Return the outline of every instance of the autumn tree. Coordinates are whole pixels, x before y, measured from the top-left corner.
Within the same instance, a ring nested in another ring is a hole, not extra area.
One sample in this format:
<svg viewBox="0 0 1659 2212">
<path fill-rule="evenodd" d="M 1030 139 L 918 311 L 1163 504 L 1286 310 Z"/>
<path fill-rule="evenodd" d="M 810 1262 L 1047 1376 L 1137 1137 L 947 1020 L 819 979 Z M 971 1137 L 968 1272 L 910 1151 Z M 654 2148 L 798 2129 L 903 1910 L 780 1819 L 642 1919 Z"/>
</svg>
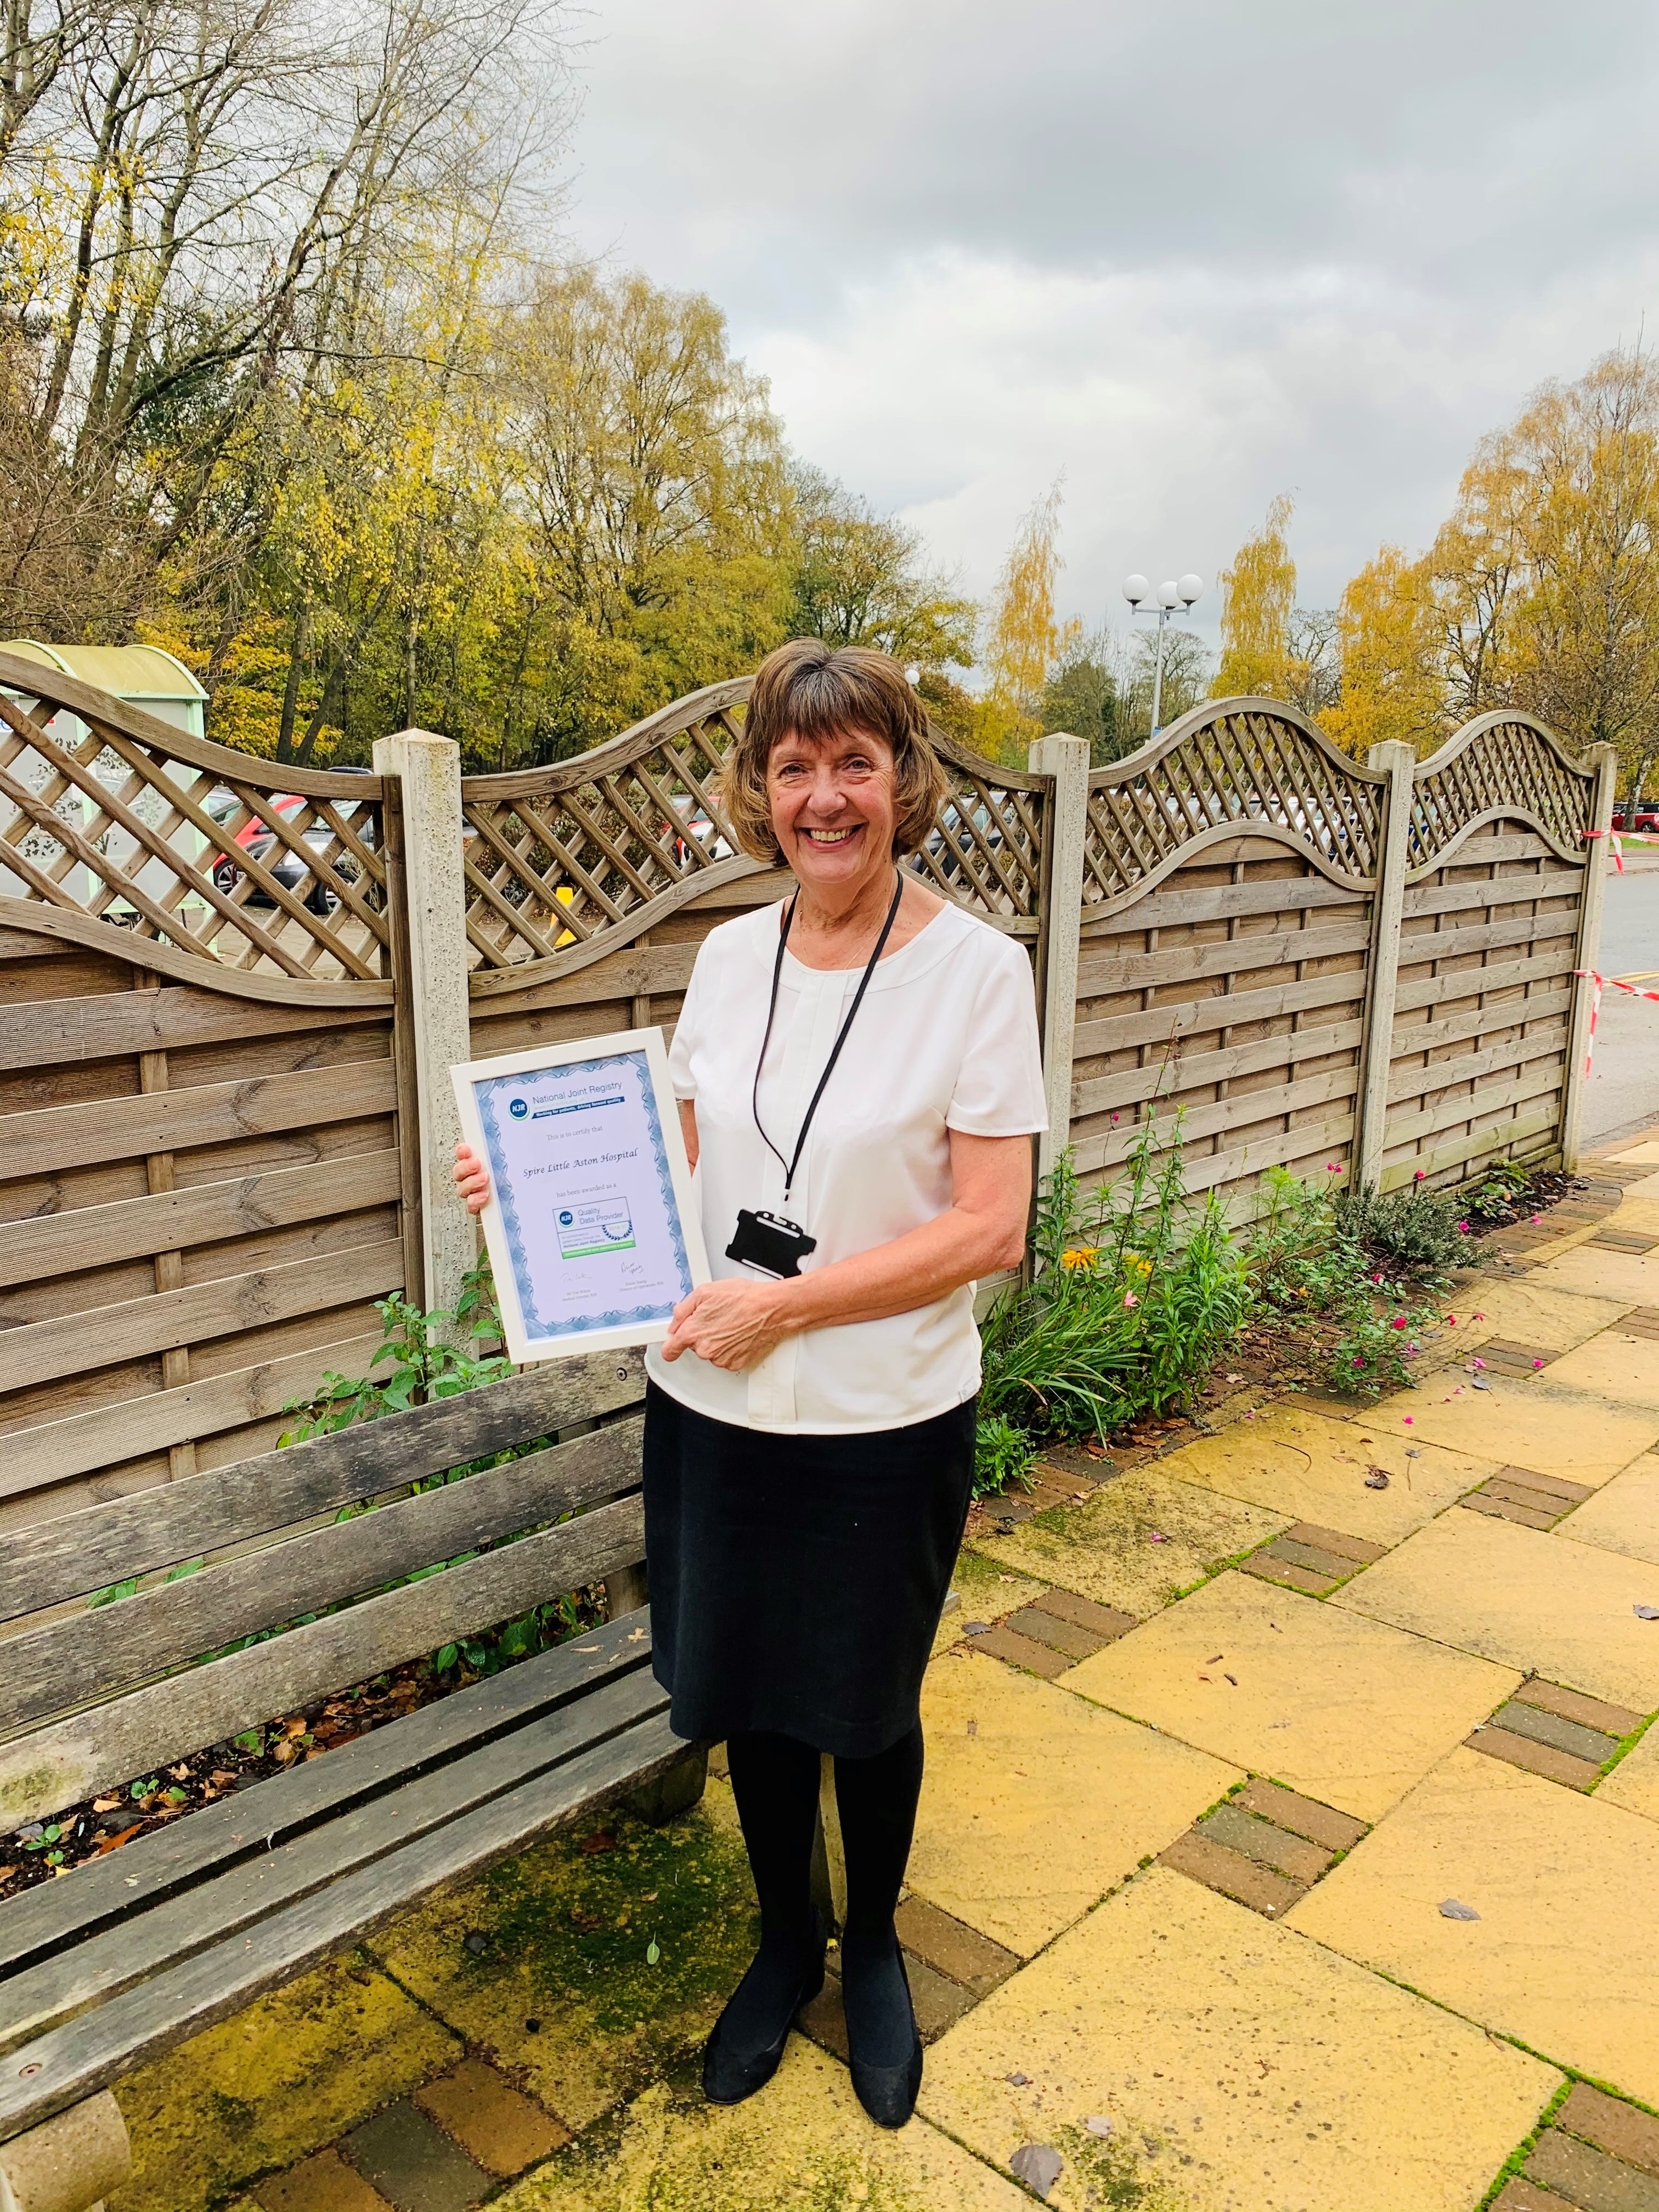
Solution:
<svg viewBox="0 0 1659 2212">
<path fill-rule="evenodd" d="M 1222 647 L 1212 690 L 1216 696 L 1290 696 L 1293 677 L 1289 635 L 1296 596 L 1297 572 L 1285 537 L 1294 505 L 1287 494 L 1272 500 L 1262 527 L 1241 544 L 1231 565 L 1220 572 Z"/>
<path fill-rule="evenodd" d="M 1432 749 L 1444 733 L 1444 685 L 1439 650 L 1442 640 L 1428 562 L 1410 561 L 1400 547 L 1386 546 L 1344 588 L 1336 619 L 1342 681 L 1340 699 L 1320 712 L 1320 724 L 1338 744 L 1362 761 L 1373 744 L 1387 740 L 1408 742 L 1421 754 Z"/>
<path fill-rule="evenodd" d="M 823 473 L 799 462 L 790 471 L 798 550 L 789 623 L 793 634 L 818 636 L 833 645 L 869 644 L 925 672 L 971 664 L 977 608 L 951 580 L 933 571 L 926 562 L 920 535 L 893 517 L 884 517 Z"/>
<path fill-rule="evenodd" d="M 1040 702 L 1051 668 L 1078 633 L 1080 624 L 1060 625 L 1055 611 L 1055 587 L 1061 562 L 1057 544 L 1064 482 L 1059 477 L 1026 514 L 1000 574 L 990 611 L 984 664 L 989 680 L 982 713 L 981 742 L 986 750 L 1023 766 L 1026 743 L 1039 733 Z"/>
<path fill-rule="evenodd" d="M 1112 641 L 1105 630 L 1085 635 L 1079 630 L 1062 648 L 1044 684 L 1036 714 L 1043 732 L 1060 732 L 1088 741 L 1091 766 L 1100 766 L 1117 757 L 1125 748 L 1121 740 L 1119 681 Z"/>
</svg>

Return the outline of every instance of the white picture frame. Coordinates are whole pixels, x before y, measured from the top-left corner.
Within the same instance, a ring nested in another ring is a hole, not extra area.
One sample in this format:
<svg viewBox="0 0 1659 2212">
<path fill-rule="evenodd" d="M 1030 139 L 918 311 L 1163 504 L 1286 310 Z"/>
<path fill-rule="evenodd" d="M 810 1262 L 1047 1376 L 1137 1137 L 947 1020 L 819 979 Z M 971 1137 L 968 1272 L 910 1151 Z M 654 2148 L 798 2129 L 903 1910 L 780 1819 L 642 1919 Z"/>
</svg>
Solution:
<svg viewBox="0 0 1659 2212">
<path fill-rule="evenodd" d="M 491 1176 L 490 1201 L 481 1215 L 508 1355 L 517 1364 L 659 1341 L 666 1334 L 673 1307 L 710 1275 L 662 1033 L 655 1027 L 596 1036 L 454 1066 L 451 1072 L 464 1137 Z"/>
</svg>

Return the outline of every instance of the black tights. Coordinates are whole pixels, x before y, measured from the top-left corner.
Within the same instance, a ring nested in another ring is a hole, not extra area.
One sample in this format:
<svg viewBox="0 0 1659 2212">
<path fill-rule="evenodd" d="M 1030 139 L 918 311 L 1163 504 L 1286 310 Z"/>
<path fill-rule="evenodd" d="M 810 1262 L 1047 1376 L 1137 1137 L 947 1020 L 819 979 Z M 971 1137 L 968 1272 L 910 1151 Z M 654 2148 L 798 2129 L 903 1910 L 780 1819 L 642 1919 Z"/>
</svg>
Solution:
<svg viewBox="0 0 1659 2212">
<path fill-rule="evenodd" d="M 876 2067 L 903 2064 L 911 2051 L 911 2019 L 893 1921 L 911 1844 L 923 1770 L 923 1741 L 920 1723 L 896 1742 L 872 1758 L 836 1759 L 836 1787 L 847 1880 L 847 1917 L 842 1941 L 842 1988 L 850 2039 L 862 2061 Z M 732 2028 L 763 2045 L 776 2035 L 813 1946 L 816 1933 L 810 1897 L 810 1865 L 819 1790 L 820 1759 L 815 1748 L 783 1735 L 756 1733 L 732 1736 L 727 1744 L 730 1775 L 761 1908 L 761 1950 L 733 2001 Z"/>
</svg>

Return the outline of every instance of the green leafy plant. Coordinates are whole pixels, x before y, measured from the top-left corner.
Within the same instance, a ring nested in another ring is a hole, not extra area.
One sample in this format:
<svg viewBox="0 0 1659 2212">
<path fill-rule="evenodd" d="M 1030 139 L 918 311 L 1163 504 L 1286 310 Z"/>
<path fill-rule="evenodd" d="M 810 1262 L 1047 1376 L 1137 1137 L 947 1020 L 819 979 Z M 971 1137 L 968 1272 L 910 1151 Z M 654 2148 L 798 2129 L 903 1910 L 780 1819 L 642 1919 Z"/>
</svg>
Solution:
<svg viewBox="0 0 1659 2212">
<path fill-rule="evenodd" d="M 289 1401 L 283 1410 L 301 1417 L 278 1441 L 284 1445 L 444 1398 L 502 1379 L 512 1372 L 512 1364 L 501 1349 L 501 1328 L 488 1259 L 467 1272 L 455 1310 L 422 1310 L 398 1295 L 376 1303 L 384 1333 L 382 1341 L 370 1358 L 368 1376 L 351 1379 L 330 1370 L 312 1396 Z M 386 1373 L 374 1371 L 389 1362 Z"/>
<path fill-rule="evenodd" d="M 977 1420 L 973 1495 L 976 1497 L 1006 1489 L 1012 1484 L 1025 1484 L 1038 1453 L 1030 1436 L 1000 1414 Z"/>
<path fill-rule="evenodd" d="M 1382 1197 L 1370 1188 L 1340 1192 L 1335 1202 L 1337 1225 L 1375 1258 L 1408 1274 L 1443 1278 L 1451 1268 L 1478 1266 L 1482 1256 L 1480 1246 L 1470 1242 L 1464 1200 L 1446 1191 L 1430 1190 L 1422 1180 Z"/>
<path fill-rule="evenodd" d="M 1249 1273 L 1255 1305 L 1288 1319 L 1316 1319 L 1326 1332 L 1328 1382 L 1342 1392 L 1369 1396 L 1410 1383 L 1420 1334 L 1431 1318 L 1408 1283 L 1387 1273 L 1366 1233 L 1379 1203 L 1391 1208 L 1393 1202 L 1335 1192 L 1276 1168 L 1265 1177 L 1266 1207 L 1249 1234 Z M 1437 1249 L 1432 1232 L 1421 1235 L 1413 1249 L 1425 1253 Z"/>
<path fill-rule="evenodd" d="M 998 1300 L 982 1329 L 981 1425 L 998 1420 L 1024 1435 L 1108 1433 L 1141 1413 L 1162 1412 L 1184 1397 L 1240 1323 L 1250 1299 L 1243 1260 L 1214 1197 L 1193 1201 L 1185 1193 L 1177 1116 L 1166 1124 L 1147 1118 L 1115 1182 L 1085 1191 L 1067 1154 L 1060 1158 L 1039 1194 L 1034 1245 L 1037 1267 L 1032 1281 Z"/>
</svg>

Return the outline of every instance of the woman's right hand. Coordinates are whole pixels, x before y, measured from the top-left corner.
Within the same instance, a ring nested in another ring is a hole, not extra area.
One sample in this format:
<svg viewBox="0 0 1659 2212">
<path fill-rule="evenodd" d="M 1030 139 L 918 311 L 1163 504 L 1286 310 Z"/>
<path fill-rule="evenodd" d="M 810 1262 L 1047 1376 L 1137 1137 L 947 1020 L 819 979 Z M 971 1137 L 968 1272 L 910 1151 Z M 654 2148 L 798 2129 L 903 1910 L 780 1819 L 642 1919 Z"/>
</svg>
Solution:
<svg viewBox="0 0 1659 2212">
<path fill-rule="evenodd" d="M 459 1191 L 470 1213 L 477 1216 L 490 1201 L 490 1182 L 488 1170 L 463 1139 L 456 1144 L 453 1173 Z"/>
</svg>

